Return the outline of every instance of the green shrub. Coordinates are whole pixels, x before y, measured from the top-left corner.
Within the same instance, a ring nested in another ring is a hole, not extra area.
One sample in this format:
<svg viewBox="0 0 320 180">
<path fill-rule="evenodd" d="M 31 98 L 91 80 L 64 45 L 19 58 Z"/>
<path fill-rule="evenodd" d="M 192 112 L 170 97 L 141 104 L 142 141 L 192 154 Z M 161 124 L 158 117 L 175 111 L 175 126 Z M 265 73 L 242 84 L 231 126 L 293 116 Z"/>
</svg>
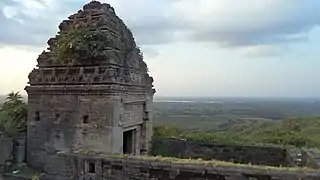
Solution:
<svg viewBox="0 0 320 180">
<path fill-rule="evenodd" d="M 0 130 L 4 136 L 12 137 L 19 134 L 19 133 L 24 132 L 26 131 L 27 111 L 27 106 L 19 92 L 11 92 L 7 97 L 5 102 L 4 104 L 0 106 Z"/>
<path fill-rule="evenodd" d="M 189 131 L 181 130 L 175 127 L 170 126 L 166 126 L 156 127 L 154 135 L 155 142 L 159 144 L 160 140 L 158 139 L 171 138 L 182 138 L 190 140 L 212 142 L 216 142 L 226 144 L 273 144 L 277 145 L 284 146 L 290 145 L 298 147 L 313 147 L 320 148 L 320 118 L 314 117 L 298 118 L 287 119 L 279 123 L 268 123 L 264 124 L 260 122 L 253 123 L 247 126 L 241 127 L 241 131 L 224 131 L 214 132 L 216 131 L 208 132 L 203 132 Z"/>
</svg>

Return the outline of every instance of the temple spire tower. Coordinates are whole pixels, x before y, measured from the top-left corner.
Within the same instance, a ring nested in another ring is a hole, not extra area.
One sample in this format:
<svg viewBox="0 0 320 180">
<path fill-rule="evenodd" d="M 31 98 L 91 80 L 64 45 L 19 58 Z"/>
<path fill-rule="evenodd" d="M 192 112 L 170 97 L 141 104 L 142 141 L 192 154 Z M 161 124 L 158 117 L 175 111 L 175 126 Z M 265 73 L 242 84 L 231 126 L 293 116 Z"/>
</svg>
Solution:
<svg viewBox="0 0 320 180">
<path fill-rule="evenodd" d="M 79 149 L 85 149 L 114 154 L 122 153 L 135 154 L 145 154 L 149 152 L 152 133 L 152 104 L 155 91 L 152 84 L 154 79 L 148 75 L 148 69 L 141 52 L 134 40 L 132 33 L 115 13 L 114 9 L 108 4 L 92 1 L 76 13 L 70 16 L 59 25 L 60 30 L 55 37 L 48 40 L 49 47 L 39 55 L 37 67 L 29 75 L 29 84 L 25 89 L 28 94 L 28 120 L 27 143 L 27 163 L 34 167 L 42 168 L 47 164 L 50 157 L 60 151 Z"/>
</svg>

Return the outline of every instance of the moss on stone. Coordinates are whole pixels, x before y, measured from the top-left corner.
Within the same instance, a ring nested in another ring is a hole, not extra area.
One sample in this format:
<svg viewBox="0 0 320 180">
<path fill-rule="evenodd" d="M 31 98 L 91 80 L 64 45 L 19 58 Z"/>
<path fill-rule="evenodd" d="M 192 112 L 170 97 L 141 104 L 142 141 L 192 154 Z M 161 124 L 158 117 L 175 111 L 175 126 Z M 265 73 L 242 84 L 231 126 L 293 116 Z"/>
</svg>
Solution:
<svg viewBox="0 0 320 180">
<path fill-rule="evenodd" d="M 114 154 L 105 154 L 107 153 L 96 152 L 84 149 L 80 149 L 72 152 L 72 154 L 89 156 L 97 158 L 106 158 L 127 159 L 140 160 L 160 162 L 175 164 L 191 164 L 195 165 L 214 166 L 220 166 L 246 168 L 251 168 L 263 170 L 285 171 L 298 172 L 318 172 L 318 170 L 309 168 L 307 167 L 281 167 L 261 165 L 243 164 L 231 162 L 215 160 L 192 159 L 183 159 L 171 157 L 155 156 L 144 156 L 136 155 Z"/>
</svg>

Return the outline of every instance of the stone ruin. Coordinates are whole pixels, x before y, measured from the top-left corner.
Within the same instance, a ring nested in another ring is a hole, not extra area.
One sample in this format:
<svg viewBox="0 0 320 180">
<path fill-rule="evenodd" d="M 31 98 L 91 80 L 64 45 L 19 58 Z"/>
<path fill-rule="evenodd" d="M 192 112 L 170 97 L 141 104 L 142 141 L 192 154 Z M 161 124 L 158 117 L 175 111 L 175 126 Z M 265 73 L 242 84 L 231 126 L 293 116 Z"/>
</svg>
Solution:
<svg viewBox="0 0 320 180">
<path fill-rule="evenodd" d="M 28 116 L 26 160 L 29 166 L 39 169 L 43 169 L 52 155 L 58 152 L 76 149 L 87 149 L 112 154 L 132 154 L 137 155 L 149 153 L 153 127 L 152 122 L 152 104 L 155 91 L 152 84 L 154 79 L 148 75 L 148 69 L 146 64 L 143 60 L 143 56 L 136 44 L 132 34 L 123 22 L 115 13 L 114 9 L 108 4 L 93 1 L 83 6 L 82 10 L 70 16 L 59 25 L 60 32 L 53 38 L 49 39 L 48 43 L 49 47 L 37 59 L 38 65 L 29 75 L 29 85 L 25 89 L 28 94 Z"/>
<path fill-rule="evenodd" d="M 29 75 L 29 84 L 26 88 L 28 95 L 28 119 L 26 151 L 26 159 L 27 163 L 17 169 L 9 167 L 0 179 L 31 179 L 34 171 L 41 170 L 38 179 L 45 180 L 63 180 L 76 179 L 93 180 L 128 179 L 151 180 L 157 179 L 168 180 L 274 180 L 320 180 L 320 154 L 312 151 L 301 151 L 301 166 L 310 168 L 305 170 L 296 168 L 295 157 L 291 154 L 296 154 L 295 150 L 291 152 L 282 149 L 232 146 L 198 142 L 190 142 L 183 140 L 165 140 L 161 147 L 168 157 L 136 156 L 149 154 L 151 150 L 150 143 L 153 132 L 152 115 L 153 96 L 155 92 L 152 85 L 153 80 L 148 74 L 147 66 L 139 49 L 136 45 L 131 32 L 116 15 L 114 9 L 109 5 L 93 1 L 83 6 L 82 10 L 62 22 L 59 27 L 60 31 L 56 36 L 48 41 L 48 49 L 42 52 L 38 59 L 38 65 Z M 18 164 L 23 162 L 25 145 L 22 137 L 17 145 L 12 145 L 13 141 L 9 139 L 0 139 L 0 167 L 6 167 L 7 158 L 15 156 Z M 278 165 L 287 167 L 281 168 L 254 165 Z M 240 165 L 228 162 L 231 159 Z M 212 161 L 213 158 L 221 161 Z"/>
</svg>

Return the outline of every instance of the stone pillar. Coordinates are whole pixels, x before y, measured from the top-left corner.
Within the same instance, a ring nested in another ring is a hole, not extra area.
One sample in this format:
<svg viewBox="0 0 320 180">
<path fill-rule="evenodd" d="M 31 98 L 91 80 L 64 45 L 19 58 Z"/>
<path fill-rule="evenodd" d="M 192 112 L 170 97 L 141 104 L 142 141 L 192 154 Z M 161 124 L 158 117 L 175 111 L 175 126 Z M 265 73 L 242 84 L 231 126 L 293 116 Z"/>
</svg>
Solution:
<svg viewBox="0 0 320 180">
<path fill-rule="evenodd" d="M 16 153 L 15 151 L 16 160 L 18 164 L 21 163 L 23 163 L 25 160 L 26 149 L 25 145 L 26 141 L 26 137 L 24 136 L 20 137 L 15 140 L 15 149 Z"/>
<path fill-rule="evenodd" d="M 134 144 L 135 148 L 135 155 L 139 155 L 141 154 L 140 149 L 141 151 L 141 127 L 142 126 L 138 125 L 135 131 L 134 140 L 135 138 L 135 146 Z"/>
<path fill-rule="evenodd" d="M 142 145 L 143 149 L 141 150 L 144 150 L 143 154 L 150 154 L 151 148 L 151 143 L 153 135 L 153 93 L 155 92 L 151 91 L 150 92 L 146 94 L 146 103 L 144 109 L 144 119 L 142 127 L 142 138 L 143 136 Z"/>
<path fill-rule="evenodd" d="M 122 128 L 120 123 L 122 118 L 123 110 L 123 104 L 122 104 L 119 99 L 117 102 L 114 102 L 113 107 L 112 126 L 112 153 L 115 154 L 122 154 L 123 146 L 123 128 Z"/>
<path fill-rule="evenodd" d="M 135 154 L 136 148 L 136 130 L 132 130 L 131 132 L 132 136 L 132 140 L 131 144 L 132 142 L 132 146 L 131 149 L 132 147 L 131 151 L 132 153 L 130 154 Z"/>
</svg>

